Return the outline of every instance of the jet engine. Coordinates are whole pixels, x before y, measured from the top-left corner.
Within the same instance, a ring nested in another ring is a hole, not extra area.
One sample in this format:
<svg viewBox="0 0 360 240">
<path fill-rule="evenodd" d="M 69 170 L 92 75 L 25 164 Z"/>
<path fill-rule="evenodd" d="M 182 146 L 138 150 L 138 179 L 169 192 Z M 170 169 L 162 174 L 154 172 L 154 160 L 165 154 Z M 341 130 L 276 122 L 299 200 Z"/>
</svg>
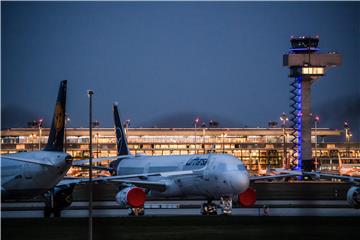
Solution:
<svg viewBox="0 0 360 240">
<path fill-rule="evenodd" d="M 44 195 L 45 199 L 46 199 L 45 203 L 44 214 L 45 217 L 50 217 L 52 212 L 53 213 L 55 217 L 60 217 L 61 213 L 61 209 L 62 210 L 71 205 L 73 201 L 73 194 L 72 196 L 73 190 L 75 185 L 70 185 L 68 186 L 56 187 L 51 191 L 50 191 Z"/>
<path fill-rule="evenodd" d="M 54 204 L 56 208 L 63 209 L 71 205 L 73 201 L 73 195 L 72 197 L 73 189 L 74 188 L 72 185 L 71 187 L 63 188 L 55 188 L 54 191 Z"/>
<path fill-rule="evenodd" d="M 347 200 L 350 205 L 351 206 L 356 209 L 359 209 L 360 207 L 360 186 L 354 186 L 350 188 L 347 193 Z"/>
<path fill-rule="evenodd" d="M 146 195 L 142 188 L 136 187 L 128 187 L 123 189 L 117 193 L 115 198 L 117 203 L 121 205 L 123 207 L 129 206 L 134 208 L 144 206 Z"/>
<path fill-rule="evenodd" d="M 243 192 L 239 194 L 238 195 L 238 200 L 240 204 L 241 205 L 245 207 L 250 207 L 254 205 L 256 201 L 256 190 L 252 188 L 249 187 L 248 189 Z"/>
</svg>

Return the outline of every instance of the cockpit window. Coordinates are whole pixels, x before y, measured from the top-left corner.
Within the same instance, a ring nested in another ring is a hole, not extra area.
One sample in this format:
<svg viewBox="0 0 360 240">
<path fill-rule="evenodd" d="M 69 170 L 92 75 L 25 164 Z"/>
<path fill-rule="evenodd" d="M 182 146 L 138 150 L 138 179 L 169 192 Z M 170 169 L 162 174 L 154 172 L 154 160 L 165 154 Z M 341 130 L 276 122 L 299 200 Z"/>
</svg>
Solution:
<svg viewBox="0 0 360 240">
<path fill-rule="evenodd" d="M 238 166 L 238 170 L 243 171 L 247 170 L 246 169 L 244 165 L 243 164 L 239 164 Z"/>
</svg>

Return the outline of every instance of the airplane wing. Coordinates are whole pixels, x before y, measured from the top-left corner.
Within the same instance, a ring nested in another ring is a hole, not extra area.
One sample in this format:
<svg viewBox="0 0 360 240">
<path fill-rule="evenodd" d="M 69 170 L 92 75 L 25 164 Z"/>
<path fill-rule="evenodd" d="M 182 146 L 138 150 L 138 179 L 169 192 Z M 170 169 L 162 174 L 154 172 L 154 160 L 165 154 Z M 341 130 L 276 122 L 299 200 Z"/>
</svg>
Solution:
<svg viewBox="0 0 360 240">
<path fill-rule="evenodd" d="M 157 176 L 165 177 L 178 176 L 189 175 L 194 174 L 197 172 L 192 170 L 191 170 L 188 170 L 184 171 L 177 171 L 167 172 L 147 173 L 137 174 L 121 175 L 105 177 L 94 178 L 95 181 L 110 181 L 127 179 L 134 178 L 147 179 L 148 177 Z"/>
<path fill-rule="evenodd" d="M 108 157 L 96 158 L 92 159 L 92 163 L 96 163 L 106 161 L 112 161 L 122 158 L 126 158 L 131 156 L 114 156 L 112 157 Z M 81 166 L 84 165 L 89 165 L 89 159 L 82 159 L 78 160 L 74 160 L 74 164 L 73 165 Z"/>
<path fill-rule="evenodd" d="M 331 178 L 329 179 L 333 178 L 342 180 L 350 182 L 360 182 L 360 177 L 344 176 L 345 175 L 332 174 L 317 172 L 303 172 L 304 175 L 315 176 L 313 177 L 320 178 Z"/>
<path fill-rule="evenodd" d="M 164 191 L 166 190 L 166 184 L 161 182 L 146 181 L 148 177 L 159 176 L 165 177 L 180 176 L 196 174 L 196 171 L 190 170 L 186 171 L 181 171 L 165 172 L 151 173 L 135 174 L 115 176 L 93 178 L 92 181 L 95 182 L 115 182 L 123 184 L 129 184 L 153 190 Z M 56 185 L 60 187 L 65 185 L 70 186 L 68 185 L 80 184 L 89 182 L 89 178 L 66 178 L 61 181 Z M 136 180 L 139 178 L 140 180 Z"/>
<path fill-rule="evenodd" d="M 113 169 L 108 167 L 100 166 L 92 166 L 93 171 L 94 170 L 107 171 L 112 171 Z M 91 167 L 88 165 L 84 165 L 72 164 L 72 167 L 78 167 L 84 169 L 88 169 Z"/>
<path fill-rule="evenodd" d="M 8 156 L 1 156 L 0 159 L 2 158 L 14 160 L 24 162 L 39 164 L 41 165 L 52 166 L 54 165 L 51 161 L 43 159 L 31 159 L 23 158 Z"/>
<path fill-rule="evenodd" d="M 139 187 L 148 189 L 155 190 L 162 192 L 166 190 L 166 186 L 167 187 L 165 183 L 158 182 L 144 181 L 131 180 L 127 179 L 124 179 L 120 180 L 113 180 L 113 182 L 116 182 L 124 184 L 130 184 Z"/>
<path fill-rule="evenodd" d="M 275 175 L 263 176 L 251 176 L 249 177 L 250 181 L 265 180 L 278 179 L 288 177 L 300 176 L 303 174 L 296 172 L 292 173 L 280 174 Z"/>
</svg>

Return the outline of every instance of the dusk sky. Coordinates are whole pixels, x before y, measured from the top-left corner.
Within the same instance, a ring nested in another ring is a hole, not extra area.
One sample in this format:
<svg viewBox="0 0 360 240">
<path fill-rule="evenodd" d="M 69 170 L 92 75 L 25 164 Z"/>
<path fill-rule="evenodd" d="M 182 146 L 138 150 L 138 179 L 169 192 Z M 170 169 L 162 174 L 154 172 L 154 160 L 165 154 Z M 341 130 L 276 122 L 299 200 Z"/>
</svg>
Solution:
<svg viewBox="0 0 360 240">
<path fill-rule="evenodd" d="M 290 47 L 290 35 L 320 35 L 319 46 L 323 52 L 336 51 L 343 55 L 343 65 L 329 69 L 326 76 L 313 84 L 313 111 L 321 116 L 320 127 L 342 128 L 344 120 L 348 120 L 354 133 L 359 135 L 360 129 L 360 2 L 226 2 L 172 2 L 131 2 L 1 2 L 1 69 L 1 98 L 2 128 L 26 126 L 26 122 L 43 116 L 49 127 L 59 83 L 63 79 L 68 79 L 68 100 L 67 111 L 71 118 L 70 127 L 88 126 L 88 104 L 87 89 L 94 89 L 94 118 L 104 127 L 112 127 L 112 103 L 117 101 L 123 119 L 131 119 L 131 127 L 190 127 L 194 118 L 199 115 L 206 122 L 212 119 L 219 121 L 222 127 L 266 127 L 269 120 L 277 120 L 282 112 L 289 112 L 289 70 L 282 66 L 282 56 Z"/>
</svg>

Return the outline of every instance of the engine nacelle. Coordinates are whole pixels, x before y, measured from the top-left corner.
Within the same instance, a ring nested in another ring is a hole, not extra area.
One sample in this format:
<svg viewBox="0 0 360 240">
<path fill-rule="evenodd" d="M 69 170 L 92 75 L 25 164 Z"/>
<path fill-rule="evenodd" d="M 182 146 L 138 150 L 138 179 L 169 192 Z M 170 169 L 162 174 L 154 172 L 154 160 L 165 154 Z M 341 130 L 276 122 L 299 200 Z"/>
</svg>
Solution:
<svg viewBox="0 0 360 240">
<path fill-rule="evenodd" d="M 121 191 L 117 193 L 115 198 L 117 203 L 123 207 L 129 206 L 132 207 L 139 207 L 144 206 L 146 195 L 142 188 L 136 187 L 128 187 L 121 190 Z"/>
<path fill-rule="evenodd" d="M 75 185 L 66 185 L 68 186 L 55 187 L 53 190 L 46 193 L 44 195 L 46 202 L 45 202 L 48 207 L 52 207 L 56 209 L 61 210 L 71 205 L 73 201 L 73 190 Z M 53 198 L 53 206 L 52 203 L 52 196 Z"/>
<path fill-rule="evenodd" d="M 353 208 L 360 209 L 360 187 L 356 186 L 354 186 L 350 188 L 347 193 L 347 200 L 348 202 Z"/>
<path fill-rule="evenodd" d="M 254 205 L 256 201 L 256 190 L 254 189 L 249 187 L 248 189 L 243 192 L 239 194 L 238 195 L 238 200 L 240 204 L 241 205 L 245 207 L 250 207 Z"/>
</svg>

